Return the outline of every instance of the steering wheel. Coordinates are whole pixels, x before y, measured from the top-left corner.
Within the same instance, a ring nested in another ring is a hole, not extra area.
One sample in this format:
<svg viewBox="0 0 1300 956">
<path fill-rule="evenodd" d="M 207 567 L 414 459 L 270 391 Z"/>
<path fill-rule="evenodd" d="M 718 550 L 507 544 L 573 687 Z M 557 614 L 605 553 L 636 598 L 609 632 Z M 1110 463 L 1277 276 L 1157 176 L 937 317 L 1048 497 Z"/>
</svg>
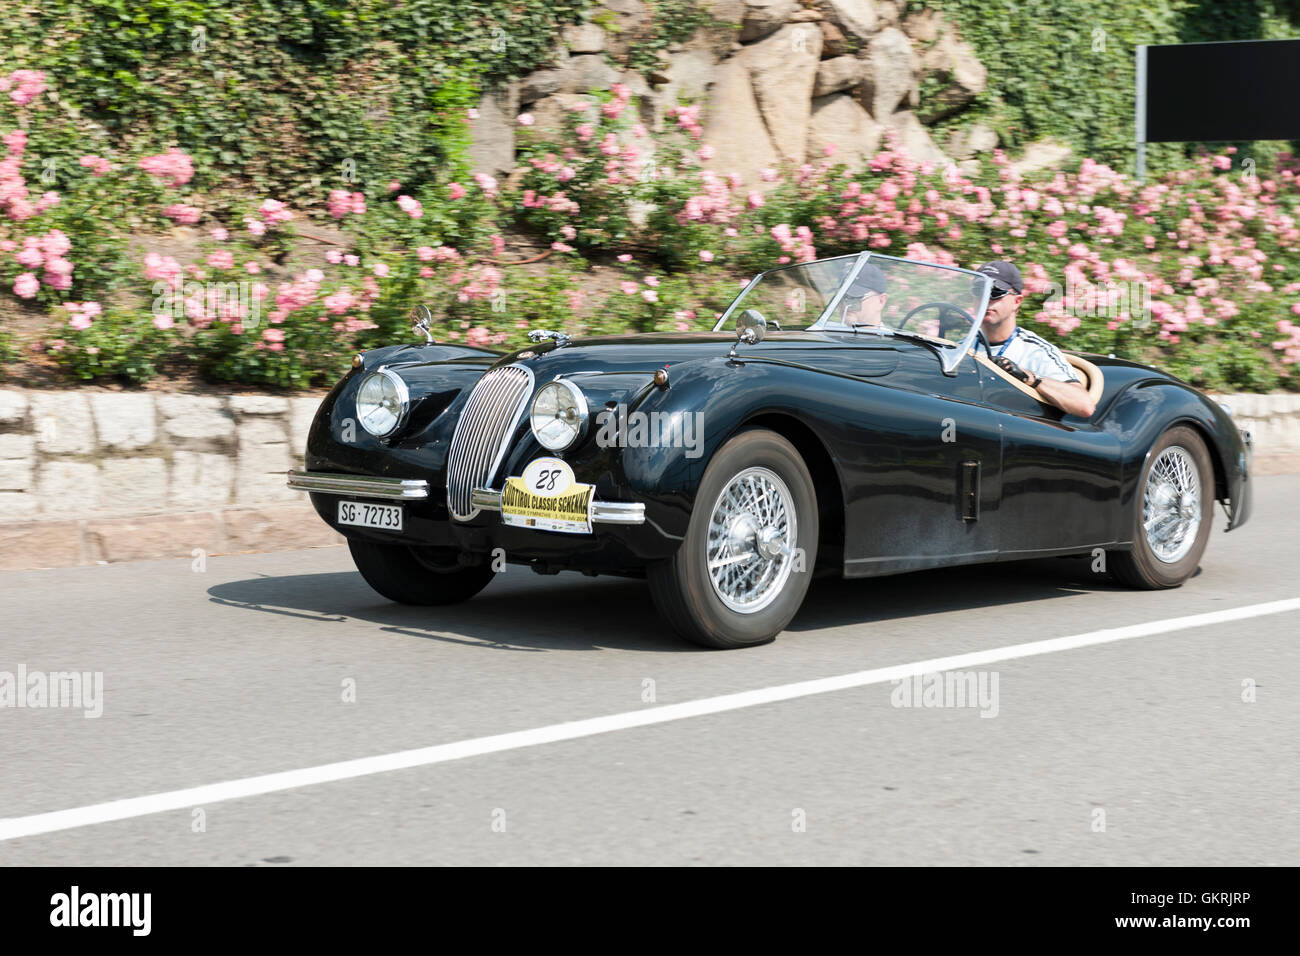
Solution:
<svg viewBox="0 0 1300 956">
<path fill-rule="evenodd" d="M 968 330 L 976 324 L 974 318 L 965 310 L 948 302 L 936 301 L 921 304 L 908 311 L 897 327 L 900 330 L 917 331 L 906 327 L 914 316 L 921 312 L 933 309 L 938 311 L 939 329 L 939 337 L 952 341 L 944 333 L 956 327 Z M 958 325 L 957 318 L 965 321 L 965 326 Z"/>
</svg>

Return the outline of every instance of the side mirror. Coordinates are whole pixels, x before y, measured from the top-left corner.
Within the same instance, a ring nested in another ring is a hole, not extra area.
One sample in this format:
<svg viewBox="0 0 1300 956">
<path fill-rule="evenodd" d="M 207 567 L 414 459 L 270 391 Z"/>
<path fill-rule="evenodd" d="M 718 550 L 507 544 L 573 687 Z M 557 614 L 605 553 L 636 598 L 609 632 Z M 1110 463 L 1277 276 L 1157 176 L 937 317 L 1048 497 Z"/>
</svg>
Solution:
<svg viewBox="0 0 1300 956">
<path fill-rule="evenodd" d="M 422 304 L 414 306 L 410 314 L 413 332 L 424 334 L 427 344 L 432 344 L 434 340 L 431 331 L 433 316 L 429 306 Z"/>
<path fill-rule="evenodd" d="M 767 323 L 760 311 L 752 309 L 746 309 L 737 317 L 736 324 L 737 339 L 729 352 L 728 359 L 733 361 L 736 356 L 736 348 L 741 344 L 754 345 L 762 341 L 766 333 Z"/>
<path fill-rule="evenodd" d="M 739 316 L 736 323 L 737 338 L 739 343 L 754 345 L 760 343 L 766 335 L 767 321 L 759 311 L 751 308 L 743 311 Z"/>
</svg>

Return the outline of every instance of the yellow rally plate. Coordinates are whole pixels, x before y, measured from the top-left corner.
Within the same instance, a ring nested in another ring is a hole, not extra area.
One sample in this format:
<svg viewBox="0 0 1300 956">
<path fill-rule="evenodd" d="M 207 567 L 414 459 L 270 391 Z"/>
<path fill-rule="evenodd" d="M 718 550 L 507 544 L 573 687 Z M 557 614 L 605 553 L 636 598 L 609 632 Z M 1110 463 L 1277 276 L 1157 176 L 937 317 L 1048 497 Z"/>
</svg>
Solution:
<svg viewBox="0 0 1300 956">
<path fill-rule="evenodd" d="M 501 511 L 503 524 L 568 533 L 591 533 L 590 510 L 595 486 L 573 482 L 573 472 L 562 459 L 544 458 L 532 461 L 524 470 L 524 475 L 509 477 L 502 492 Z"/>
</svg>

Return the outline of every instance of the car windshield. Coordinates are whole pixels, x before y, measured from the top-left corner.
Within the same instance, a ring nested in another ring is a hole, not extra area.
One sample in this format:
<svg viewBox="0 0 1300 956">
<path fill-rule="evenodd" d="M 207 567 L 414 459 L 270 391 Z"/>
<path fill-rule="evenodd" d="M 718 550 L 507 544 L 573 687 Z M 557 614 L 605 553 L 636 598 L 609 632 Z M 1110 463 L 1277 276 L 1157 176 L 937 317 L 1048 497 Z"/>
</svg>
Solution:
<svg viewBox="0 0 1300 956">
<path fill-rule="evenodd" d="M 722 320 L 740 315 L 745 309 L 757 310 L 770 325 L 775 322 L 782 329 L 806 329 L 812 326 L 826 310 L 853 270 L 860 256 L 850 255 L 781 267 L 762 273 L 746 287 L 728 309 Z"/>
<path fill-rule="evenodd" d="M 778 323 L 781 329 L 848 330 L 864 333 L 920 335 L 942 344 L 967 343 L 986 306 L 990 283 L 986 277 L 967 270 L 869 253 L 863 253 L 777 268 L 758 275 L 731 305 L 717 327 L 748 309 L 758 311 L 769 324 Z"/>
</svg>

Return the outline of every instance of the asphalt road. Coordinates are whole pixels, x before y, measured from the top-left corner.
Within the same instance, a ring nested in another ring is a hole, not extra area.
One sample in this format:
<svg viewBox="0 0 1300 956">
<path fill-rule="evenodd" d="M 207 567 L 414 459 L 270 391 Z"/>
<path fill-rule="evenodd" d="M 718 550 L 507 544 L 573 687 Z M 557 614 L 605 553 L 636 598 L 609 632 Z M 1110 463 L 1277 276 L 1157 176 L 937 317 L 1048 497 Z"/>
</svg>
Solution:
<svg viewBox="0 0 1300 956">
<path fill-rule="evenodd" d="M 1169 625 L 1145 636 L 1024 656 L 1015 652 L 973 669 L 998 689 L 982 706 L 897 706 L 900 689 L 887 680 L 641 726 L 609 725 L 577 739 L 439 753 L 438 762 L 316 783 L 292 777 L 263 794 L 187 802 L 127 804 L 126 818 L 4 839 L 6 822 L 58 811 L 612 715 L 879 668 L 1300 597 L 1300 475 L 1258 478 L 1255 514 L 1248 526 L 1226 535 L 1221 511 L 1199 575 L 1175 592 L 1143 593 L 1120 590 L 1083 560 L 1048 560 L 862 581 L 819 581 L 789 631 L 768 647 L 725 653 L 696 650 L 664 630 L 640 582 L 506 570 L 477 600 L 446 610 L 388 605 L 361 582 L 344 548 L 210 558 L 201 572 L 187 560 L 0 574 L 0 670 L 103 672 L 102 717 L 71 708 L 0 708 L 0 864 L 1093 864 L 1295 864 L 1300 862 L 1300 610 L 1192 627 Z M 1243 681 L 1254 681 L 1254 702 L 1243 701 Z"/>
</svg>

